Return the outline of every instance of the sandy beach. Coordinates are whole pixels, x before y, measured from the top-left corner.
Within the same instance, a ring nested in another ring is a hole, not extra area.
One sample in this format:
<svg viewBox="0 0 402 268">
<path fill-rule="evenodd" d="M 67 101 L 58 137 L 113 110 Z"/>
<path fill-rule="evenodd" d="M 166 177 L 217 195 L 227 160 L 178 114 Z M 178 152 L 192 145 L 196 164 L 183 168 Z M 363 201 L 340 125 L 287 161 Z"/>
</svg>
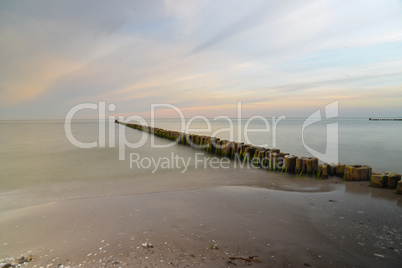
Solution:
<svg viewBox="0 0 402 268">
<path fill-rule="evenodd" d="M 226 170 L 224 176 L 205 171 L 196 171 L 198 176 L 207 176 L 202 181 L 193 174 L 194 180 L 186 174 L 167 174 L 162 184 L 151 177 L 135 182 L 142 184 L 139 188 L 131 181 L 100 184 L 89 192 L 77 193 L 75 197 L 53 198 L 51 202 L 41 199 L 31 206 L 11 201 L 7 210 L 3 205 L 0 221 L 2 227 L 0 251 L 3 258 L 36 255 L 34 260 L 24 264 L 24 267 L 234 267 L 256 266 L 254 267 L 398 267 L 402 261 L 401 209 L 402 201 L 393 191 L 369 188 L 367 183 L 345 183 L 339 178 L 321 180 L 305 177 L 297 177 L 260 170 Z M 229 257 L 254 258 L 253 262 Z"/>
</svg>

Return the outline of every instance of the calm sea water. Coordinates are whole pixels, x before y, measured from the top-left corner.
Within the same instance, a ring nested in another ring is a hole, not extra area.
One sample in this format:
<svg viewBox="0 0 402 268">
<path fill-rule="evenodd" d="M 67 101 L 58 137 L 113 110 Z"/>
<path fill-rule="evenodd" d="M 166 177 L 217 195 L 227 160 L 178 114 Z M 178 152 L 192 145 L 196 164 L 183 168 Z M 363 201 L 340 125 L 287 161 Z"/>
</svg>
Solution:
<svg viewBox="0 0 402 268">
<path fill-rule="evenodd" d="M 327 125 L 336 123 L 338 127 L 338 151 L 339 163 L 350 164 L 364 164 L 372 167 L 376 171 L 402 172 L 402 121 L 369 121 L 368 118 L 338 118 L 336 119 L 324 120 L 307 126 L 304 130 L 304 140 L 305 144 L 316 151 L 325 154 L 327 147 Z M 240 141 L 248 143 L 252 143 L 256 145 L 266 145 L 270 148 L 279 148 L 282 152 L 286 152 L 298 156 L 312 156 L 303 145 L 302 136 L 302 129 L 306 119 L 302 118 L 288 118 L 283 120 L 276 119 L 276 132 L 274 129 L 274 120 L 268 119 L 269 127 L 269 131 L 265 130 L 259 133 L 249 132 L 249 140 L 245 139 L 244 135 L 240 135 Z M 233 119 L 233 139 L 229 136 L 229 131 L 224 131 L 215 135 L 222 139 L 239 140 L 238 125 L 242 126 L 240 133 L 244 133 L 243 132 L 247 119 L 238 120 Z M 166 129 L 179 130 L 181 125 L 177 120 L 161 120 L 155 122 L 155 126 Z M 231 129 L 230 124 L 223 120 L 216 122 L 212 122 L 212 130 L 208 133 L 197 131 L 192 132 L 202 135 L 207 135 L 221 129 Z M 266 124 L 259 120 L 252 120 L 248 127 L 250 129 L 262 129 L 266 128 Z M 199 120 L 191 124 L 191 128 L 195 128 L 206 129 L 207 124 Z"/>
<path fill-rule="evenodd" d="M 132 152 L 143 158 L 171 157 L 172 153 L 180 156 L 184 159 L 193 157 L 197 150 L 178 145 L 169 148 L 153 149 L 149 138 L 141 148 L 126 148 L 126 160 L 119 160 L 118 140 L 124 135 L 126 139 L 132 143 L 139 141 L 143 135 L 150 137 L 147 133 L 125 128 L 125 133 L 120 133 L 116 124 L 114 131 L 116 147 L 111 147 L 109 141 L 109 130 L 106 125 L 106 148 L 81 149 L 72 145 L 66 137 L 64 129 L 64 121 L 59 121 L 0 121 L 0 191 L 4 193 L 10 193 L 15 190 L 46 185 L 46 189 L 55 193 L 65 193 L 70 187 L 72 192 L 78 189 L 90 189 L 93 183 L 112 181 L 117 183 L 121 180 L 127 178 L 138 179 L 150 176 L 163 177 L 169 174 L 179 174 L 183 170 L 176 170 L 162 169 L 152 174 L 153 167 L 140 169 L 130 168 L 129 157 Z M 324 121 L 308 126 L 305 131 L 305 143 L 315 150 L 325 153 L 326 145 L 326 129 L 327 123 L 338 123 L 339 129 L 339 162 L 349 164 L 366 164 L 372 166 L 373 170 L 395 172 L 402 173 L 402 122 L 384 121 L 369 121 L 365 118 L 346 118 L 330 121 Z M 270 120 L 270 132 L 250 133 L 249 141 L 257 145 L 267 144 L 270 149 L 274 146 L 286 152 L 299 156 L 306 156 L 310 155 L 303 146 L 301 132 L 304 119 L 286 119 L 278 122 L 276 132 L 276 139 L 274 139 L 272 121 Z M 89 142 L 98 141 L 98 122 L 89 120 L 75 120 L 72 126 L 72 131 L 76 139 L 82 142 Z M 180 120 L 165 119 L 154 122 L 156 127 L 173 130 L 180 130 Z M 222 120 L 213 122 L 211 129 L 208 134 L 199 130 L 193 132 L 207 135 L 220 129 L 231 128 L 228 122 Z M 244 127 L 247 120 L 233 121 L 234 134 L 233 139 L 238 140 L 238 126 Z M 249 129 L 262 129 L 266 126 L 259 120 L 250 122 Z M 205 129 L 206 125 L 203 121 L 194 121 L 190 128 Z M 231 138 L 229 131 L 222 131 L 216 135 L 223 139 Z M 194 172 L 194 162 L 191 162 L 187 172 Z M 167 141 L 157 138 L 156 143 L 166 145 Z M 245 141 L 245 137 L 241 135 L 241 140 Z"/>
</svg>

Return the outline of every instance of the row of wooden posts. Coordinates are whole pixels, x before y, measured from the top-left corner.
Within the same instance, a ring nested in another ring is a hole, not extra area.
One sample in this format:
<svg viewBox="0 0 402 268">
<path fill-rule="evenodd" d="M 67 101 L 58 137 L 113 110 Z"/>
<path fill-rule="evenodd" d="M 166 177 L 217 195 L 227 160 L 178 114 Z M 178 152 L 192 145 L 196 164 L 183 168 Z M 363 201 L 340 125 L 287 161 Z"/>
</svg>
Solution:
<svg viewBox="0 0 402 268">
<path fill-rule="evenodd" d="M 402 121 L 402 119 L 400 118 L 369 118 L 370 121 Z"/>
<path fill-rule="evenodd" d="M 397 194 L 402 194 L 402 186 L 401 175 L 396 173 L 378 172 L 372 172 L 372 167 L 365 165 L 325 164 L 319 164 L 318 158 L 314 157 L 299 157 L 282 152 L 278 149 L 269 149 L 243 143 L 230 141 L 208 136 L 203 136 L 172 131 L 136 124 L 120 122 L 116 120 L 115 123 L 123 124 L 128 127 L 147 132 L 156 136 L 176 141 L 180 144 L 189 145 L 192 147 L 206 150 L 209 153 L 238 160 L 251 162 L 255 166 L 274 171 L 279 171 L 293 174 L 302 175 L 316 176 L 320 179 L 325 179 L 329 176 L 337 176 L 342 178 L 346 181 L 371 181 L 370 186 L 380 188 L 397 189 Z"/>
</svg>

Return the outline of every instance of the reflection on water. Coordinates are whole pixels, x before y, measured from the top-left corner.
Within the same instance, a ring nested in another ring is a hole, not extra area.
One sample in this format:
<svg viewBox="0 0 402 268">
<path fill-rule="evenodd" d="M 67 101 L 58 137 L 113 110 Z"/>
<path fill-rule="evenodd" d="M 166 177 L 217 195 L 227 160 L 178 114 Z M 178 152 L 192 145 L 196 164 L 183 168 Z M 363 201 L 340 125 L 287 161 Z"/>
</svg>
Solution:
<svg viewBox="0 0 402 268">
<path fill-rule="evenodd" d="M 344 183 L 345 187 L 345 193 L 356 196 L 364 197 L 363 196 L 372 198 L 374 200 L 386 200 L 390 201 L 394 203 L 398 206 L 402 206 L 401 205 L 402 196 L 399 196 L 395 194 L 395 189 L 383 189 L 371 187 L 369 187 L 369 183 L 368 181 L 365 181 L 361 182 L 348 182 Z"/>
</svg>

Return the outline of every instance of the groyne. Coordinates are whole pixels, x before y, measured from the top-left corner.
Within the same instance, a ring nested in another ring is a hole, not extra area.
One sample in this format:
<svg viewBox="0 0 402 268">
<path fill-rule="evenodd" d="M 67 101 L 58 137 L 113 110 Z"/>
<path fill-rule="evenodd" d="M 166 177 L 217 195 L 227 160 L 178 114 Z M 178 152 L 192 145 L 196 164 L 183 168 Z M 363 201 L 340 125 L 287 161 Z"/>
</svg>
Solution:
<svg viewBox="0 0 402 268">
<path fill-rule="evenodd" d="M 197 149 L 201 149 L 211 154 L 232 159 L 250 162 L 253 166 L 272 171 L 276 171 L 294 174 L 299 176 L 306 175 L 320 179 L 325 179 L 331 176 L 336 176 L 341 178 L 345 181 L 370 181 L 370 186 L 378 188 L 396 189 L 396 194 L 402 194 L 402 186 L 401 175 L 396 173 L 381 172 L 373 172 L 370 166 L 364 165 L 328 164 L 329 163 L 319 164 L 318 158 L 314 157 L 300 157 L 285 153 L 276 148 L 271 148 L 260 147 L 248 144 L 226 140 L 222 140 L 216 137 L 204 136 L 173 131 L 135 124 L 116 121 L 114 122 L 140 131 L 144 131 L 159 137 L 175 141 L 179 144 L 183 145 L 187 145 Z"/>
<path fill-rule="evenodd" d="M 402 121 L 402 119 L 400 118 L 369 118 L 369 121 Z"/>
</svg>

